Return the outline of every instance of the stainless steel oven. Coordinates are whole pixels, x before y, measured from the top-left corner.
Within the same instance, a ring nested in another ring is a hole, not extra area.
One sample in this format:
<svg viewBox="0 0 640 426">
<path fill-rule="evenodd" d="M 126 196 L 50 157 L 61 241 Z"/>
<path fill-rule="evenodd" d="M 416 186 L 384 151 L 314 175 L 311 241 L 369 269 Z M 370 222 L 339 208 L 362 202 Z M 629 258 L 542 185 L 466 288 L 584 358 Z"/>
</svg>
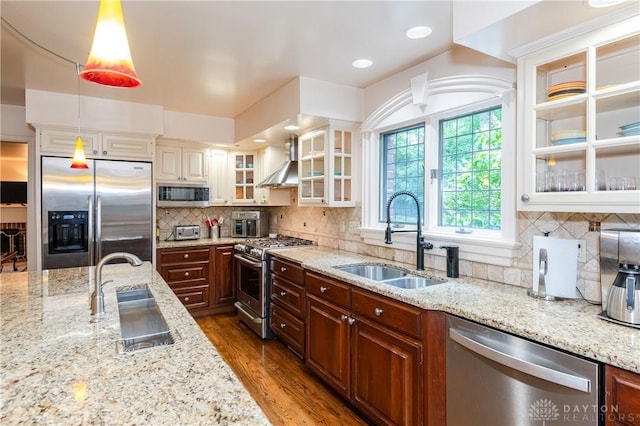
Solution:
<svg viewBox="0 0 640 426">
<path fill-rule="evenodd" d="M 251 238 L 235 245 L 234 261 L 236 266 L 237 294 L 238 300 L 235 304 L 240 320 L 263 339 L 269 339 L 275 337 L 270 328 L 270 302 L 271 294 L 270 251 L 302 246 L 315 245 L 313 241 L 297 238 L 278 235 L 272 238 Z"/>
<path fill-rule="evenodd" d="M 234 256 L 236 267 L 237 289 L 237 297 L 238 301 L 235 303 L 240 319 L 259 335 L 264 338 L 272 338 L 273 336 L 268 324 L 269 312 L 269 306 L 268 302 L 270 295 L 267 290 L 268 274 L 267 262 L 242 253 L 235 253 Z"/>
</svg>

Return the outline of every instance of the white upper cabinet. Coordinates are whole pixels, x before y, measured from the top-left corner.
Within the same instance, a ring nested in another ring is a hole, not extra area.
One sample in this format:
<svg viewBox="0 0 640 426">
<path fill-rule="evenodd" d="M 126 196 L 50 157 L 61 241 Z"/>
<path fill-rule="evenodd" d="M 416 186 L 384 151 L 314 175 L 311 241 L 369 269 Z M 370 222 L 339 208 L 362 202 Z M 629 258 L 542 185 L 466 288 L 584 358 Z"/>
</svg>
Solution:
<svg viewBox="0 0 640 426">
<path fill-rule="evenodd" d="M 358 132 L 356 127 L 348 127 L 331 125 L 322 129 L 306 133 L 299 138 L 299 205 L 310 205 L 336 207 L 355 207 L 354 192 L 354 149 L 357 145 L 356 140 Z"/>
<path fill-rule="evenodd" d="M 257 153 L 253 152 L 232 152 L 230 155 L 231 174 L 233 179 L 232 186 L 233 190 L 232 197 L 232 203 L 237 204 L 255 204 L 258 202 L 256 196 L 256 187 L 255 189 L 257 175 L 256 170 Z"/>
<path fill-rule="evenodd" d="M 210 205 L 224 205 L 230 203 L 232 190 L 229 183 L 229 164 L 228 154 L 226 151 L 218 149 L 211 149 L 211 158 L 209 178 L 210 190 Z"/>
<path fill-rule="evenodd" d="M 518 117 L 519 153 L 518 210 L 544 211 L 640 213 L 640 16 L 626 20 L 542 49 L 519 58 L 518 63 L 519 112 Z"/>
<path fill-rule="evenodd" d="M 209 149 L 204 147 L 182 147 L 172 144 L 158 143 L 156 151 L 155 174 L 156 180 L 166 182 L 208 182 L 209 157 Z"/>
<path fill-rule="evenodd" d="M 153 160 L 154 137 L 123 134 L 90 132 L 82 131 L 80 135 L 82 139 L 86 158 L 107 159 L 138 160 Z M 56 155 L 73 156 L 78 135 L 77 131 L 65 129 L 56 129 L 42 128 L 38 130 L 40 154 L 44 155 L 51 154 Z"/>
</svg>

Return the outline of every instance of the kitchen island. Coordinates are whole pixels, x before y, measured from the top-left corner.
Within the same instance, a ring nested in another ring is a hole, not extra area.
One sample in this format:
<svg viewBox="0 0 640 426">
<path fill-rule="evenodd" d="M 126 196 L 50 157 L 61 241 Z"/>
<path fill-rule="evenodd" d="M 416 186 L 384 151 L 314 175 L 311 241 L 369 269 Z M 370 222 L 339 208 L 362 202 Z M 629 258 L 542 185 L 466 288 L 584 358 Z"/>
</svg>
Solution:
<svg viewBox="0 0 640 426">
<path fill-rule="evenodd" d="M 103 271 L 103 281 L 113 280 L 104 286 L 106 316 L 101 323 L 90 323 L 89 295 L 95 268 L 91 267 L 4 274 L 0 277 L 1 323 L 0 343 L 1 393 L 0 423 L 4 425 L 15 424 L 233 424 L 256 425 L 269 424 L 265 415 L 150 263 L 134 268 L 127 264 L 107 265 Z M 173 345 L 125 354 L 118 354 L 116 342 L 121 336 L 115 289 L 147 285 L 155 298 L 175 340 Z"/>
<path fill-rule="evenodd" d="M 425 309 L 445 312 L 569 352 L 640 374 L 640 329 L 611 323 L 597 317 L 601 310 L 601 305 L 593 305 L 581 300 L 543 301 L 528 296 L 525 288 L 464 277 L 456 278 L 447 278 L 439 271 L 415 271 L 415 266 L 350 252 L 320 247 L 304 247 L 274 251 L 273 256 L 296 262 L 305 268 L 391 298 Z M 412 274 L 447 279 L 445 283 L 419 289 L 402 289 L 345 272 L 334 267 L 363 263 L 393 265 L 406 269 Z"/>
</svg>

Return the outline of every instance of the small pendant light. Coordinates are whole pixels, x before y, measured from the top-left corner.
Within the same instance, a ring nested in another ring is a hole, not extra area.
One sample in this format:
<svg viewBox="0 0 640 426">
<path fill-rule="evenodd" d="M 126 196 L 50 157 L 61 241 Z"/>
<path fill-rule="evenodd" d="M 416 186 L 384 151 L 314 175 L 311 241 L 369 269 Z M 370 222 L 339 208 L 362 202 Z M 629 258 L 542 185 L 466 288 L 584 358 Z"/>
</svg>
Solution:
<svg viewBox="0 0 640 426">
<path fill-rule="evenodd" d="M 83 79 L 103 85 L 129 88 L 138 87 L 142 83 L 138 78 L 134 67 L 129 48 L 120 0 L 101 0 L 93 42 L 88 60 L 80 74 Z"/>
<path fill-rule="evenodd" d="M 78 88 L 77 92 L 78 96 L 78 135 L 76 141 L 75 149 L 72 161 L 71 168 L 76 169 L 88 169 L 88 165 L 85 156 L 83 142 L 80 135 L 80 106 L 81 102 L 80 93 L 80 81 L 77 75 L 77 84 Z M 80 73 L 80 64 L 76 63 L 76 69 L 78 76 Z"/>
</svg>

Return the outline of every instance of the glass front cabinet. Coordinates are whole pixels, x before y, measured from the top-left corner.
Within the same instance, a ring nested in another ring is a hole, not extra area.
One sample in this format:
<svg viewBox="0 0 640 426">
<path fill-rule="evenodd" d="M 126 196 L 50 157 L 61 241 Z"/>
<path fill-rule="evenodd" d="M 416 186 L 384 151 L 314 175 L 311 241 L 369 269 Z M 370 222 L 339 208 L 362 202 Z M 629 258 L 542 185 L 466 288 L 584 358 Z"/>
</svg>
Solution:
<svg viewBox="0 0 640 426">
<path fill-rule="evenodd" d="M 257 156 L 256 153 L 245 153 L 233 152 L 231 156 L 233 175 L 234 180 L 233 187 L 233 203 L 243 204 L 246 203 L 256 203 L 255 186 L 255 161 Z"/>
<path fill-rule="evenodd" d="M 356 146 L 357 128 L 341 128 L 330 126 L 325 128 L 306 133 L 299 138 L 299 188 L 298 193 L 300 205 L 314 205 L 336 207 L 355 207 L 354 192 L 353 171 L 354 163 L 353 150 Z"/>
<path fill-rule="evenodd" d="M 518 59 L 519 139 L 519 209 L 536 211 L 599 212 L 640 213 L 640 16 L 627 20 L 528 54 Z"/>
</svg>

